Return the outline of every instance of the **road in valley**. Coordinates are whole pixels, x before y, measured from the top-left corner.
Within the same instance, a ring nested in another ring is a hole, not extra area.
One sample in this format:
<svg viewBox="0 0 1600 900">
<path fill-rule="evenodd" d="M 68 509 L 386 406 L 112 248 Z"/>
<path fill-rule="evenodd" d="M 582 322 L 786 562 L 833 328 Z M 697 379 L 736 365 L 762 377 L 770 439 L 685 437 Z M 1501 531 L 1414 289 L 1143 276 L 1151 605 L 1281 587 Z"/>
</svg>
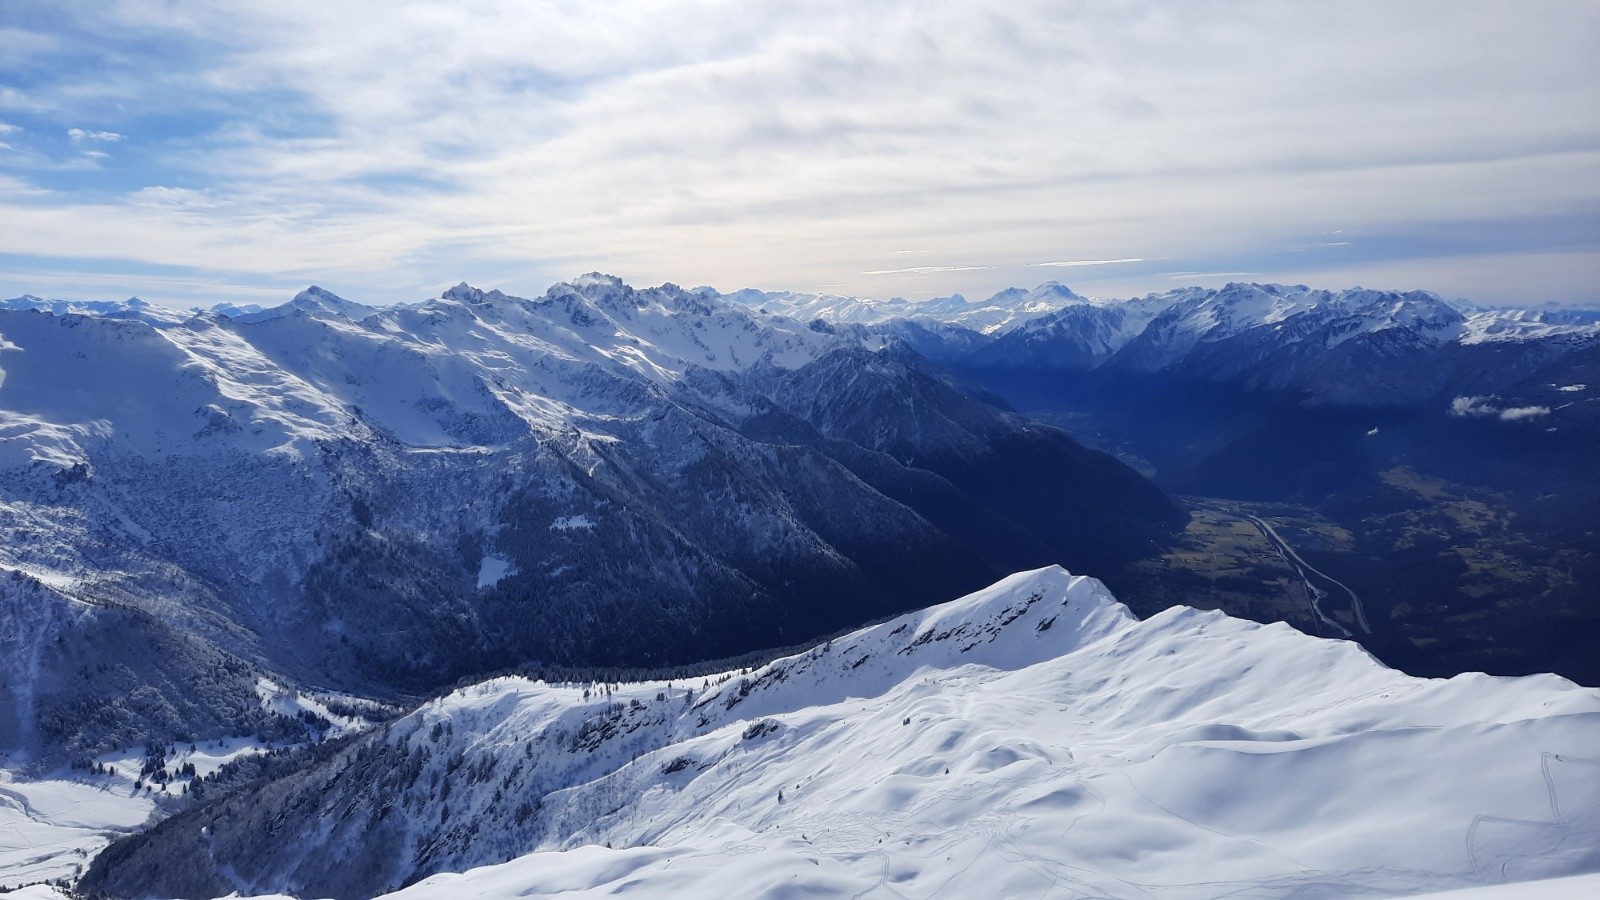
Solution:
<svg viewBox="0 0 1600 900">
<path fill-rule="evenodd" d="M 1314 611 L 1318 619 L 1333 627 L 1347 637 L 1355 637 L 1350 630 L 1329 616 L 1322 606 L 1322 601 L 1334 595 L 1331 591 L 1319 586 L 1318 581 L 1337 589 L 1349 597 L 1349 606 L 1356 624 L 1366 635 L 1372 633 L 1359 597 L 1351 588 L 1316 568 L 1304 560 L 1275 529 L 1272 525 L 1256 515 L 1240 510 L 1234 511 L 1253 523 L 1284 560 L 1298 572 L 1306 588 Z"/>
</svg>

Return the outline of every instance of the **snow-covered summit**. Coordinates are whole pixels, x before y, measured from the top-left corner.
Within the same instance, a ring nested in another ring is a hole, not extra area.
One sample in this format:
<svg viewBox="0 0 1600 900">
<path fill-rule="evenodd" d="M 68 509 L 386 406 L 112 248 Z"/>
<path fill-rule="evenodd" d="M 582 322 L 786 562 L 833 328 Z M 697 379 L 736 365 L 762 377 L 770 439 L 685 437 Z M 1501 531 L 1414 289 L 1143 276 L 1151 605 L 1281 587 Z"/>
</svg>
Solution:
<svg viewBox="0 0 1600 900">
<path fill-rule="evenodd" d="M 1466 319 L 1462 341 L 1466 344 L 1524 341 L 1558 337 L 1579 339 L 1600 337 L 1600 311 L 1551 309 L 1470 309 L 1465 311 Z"/>
<path fill-rule="evenodd" d="M 1353 644 L 1179 607 L 1139 622 L 1096 581 L 1053 567 L 1015 575 L 965 598 L 887 621 L 766 665 L 704 679 L 607 685 L 496 679 L 438 699 L 280 791 L 252 794 L 168 823 L 96 877 L 95 886 L 134 892 L 276 891 L 335 896 L 368 895 L 415 881 L 399 897 L 610 893 L 625 887 L 652 896 L 863 893 L 891 884 L 901 896 L 1025 896 L 1055 891 L 1105 897 L 1317 896 L 1384 896 L 1580 873 L 1600 868 L 1599 692 L 1554 677 L 1418 679 L 1387 669 Z"/>
<path fill-rule="evenodd" d="M 313 285 L 298 293 L 288 304 L 293 308 L 310 312 L 332 313 L 356 320 L 374 311 L 372 307 L 347 300 L 320 287 Z"/>
<path fill-rule="evenodd" d="M 508 302 L 512 298 L 498 290 L 491 290 L 486 292 L 463 281 L 441 293 L 440 299 L 457 301 L 476 304 L 492 304 Z"/>
<path fill-rule="evenodd" d="M 313 284 L 297 294 L 287 303 L 273 307 L 264 308 L 254 305 L 239 307 L 220 305 L 212 308 L 211 313 L 241 323 L 255 323 L 295 315 L 315 317 L 336 317 L 356 321 L 372 313 L 376 308 L 348 300 Z"/>
<path fill-rule="evenodd" d="M 834 323 L 878 325 L 899 320 L 930 321 L 959 326 L 984 334 L 997 334 L 1025 321 L 1075 304 L 1095 302 L 1052 280 L 1030 290 L 1009 287 L 984 300 L 972 301 L 959 294 L 917 301 L 900 298 L 879 299 L 793 292 L 746 289 L 723 295 L 709 288 L 696 289 L 702 296 L 717 296 L 769 312 L 807 321 L 818 319 Z"/>
</svg>

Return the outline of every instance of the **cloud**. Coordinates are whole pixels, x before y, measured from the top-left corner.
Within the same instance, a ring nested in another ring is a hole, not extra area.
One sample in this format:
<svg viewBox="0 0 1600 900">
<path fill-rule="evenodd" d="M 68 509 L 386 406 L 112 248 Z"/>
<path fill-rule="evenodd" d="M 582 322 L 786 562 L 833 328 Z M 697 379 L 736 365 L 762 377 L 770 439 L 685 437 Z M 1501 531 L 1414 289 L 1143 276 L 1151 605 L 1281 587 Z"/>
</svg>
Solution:
<svg viewBox="0 0 1600 900">
<path fill-rule="evenodd" d="M 1451 402 L 1450 415 L 1457 417 L 1489 417 L 1508 422 L 1534 419 L 1548 415 L 1552 411 L 1545 406 L 1499 407 L 1494 404 L 1492 396 L 1458 396 Z"/>
<path fill-rule="evenodd" d="M 929 287 L 984 294 L 1044 264 L 1073 269 L 1075 278 L 1129 289 L 1165 289 L 1178 274 L 1140 272 L 1134 263 L 1160 257 L 1197 274 L 1236 270 L 1296 282 L 1319 270 L 1336 285 L 1406 278 L 1395 285 L 1471 294 L 1485 284 L 1472 261 L 1494 254 L 1517 256 L 1493 290 L 1547 297 L 1583 294 L 1597 282 L 1600 139 L 1592 45 L 1600 8 L 1550 0 L 1517 17 L 1475 0 L 1230 5 L 1225 16 L 1211 3 L 1060 4 L 1049 0 L 773 4 L 712 0 L 579 4 L 492 0 L 475 3 L 144 0 L 64 0 L 23 70 L 8 70 L 0 111 L 33 134 L 68 134 L 75 144 L 123 140 L 115 181 L 43 171 L 28 176 L 49 198 L 5 205 L 5 249 L 70 258 L 107 255 L 268 275 L 293 270 L 370 279 L 375 291 L 410 292 L 470 273 L 544 281 L 599 267 L 638 280 L 797 287 L 835 284 L 874 294 Z M 904 247 L 987 265 L 878 268 Z M 208 206 L 150 204 L 142 189 L 182 186 L 207 193 Z M 1482 244 L 1430 227 L 1467 221 L 1506 224 Z M 1281 248 L 1343 242 L 1339 231 L 1364 235 L 1336 261 Z M 1383 234 L 1395 256 L 1360 255 Z M 1516 222 L 1568 222 L 1530 236 Z M 1434 234 L 1425 252 L 1405 240 Z"/>
<path fill-rule="evenodd" d="M 0 134 L 9 134 L 17 132 L 21 130 L 19 126 L 3 122 L 0 122 Z"/>
<path fill-rule="evenodd" d="M 1035 267 L 1072 267 L 1095 266 L 1131 263 L 1144 262 L 1144 258 L 1120 258 L 1116 259 L 1099 259 L 1058 261 L 1034 263 L 1028 265 Z"/>
<path fill-rule="evenodd" d="M 109 131 L 90 131 L 79 128 L 72 128 L 67 130 L 67 134 L 74 142 L 91 141 L 113 142 L 122 140 L 124 135 Z"/>
<path fill-rule="evenodd" d="M 1458 396 L 1451 402 L 1450 414 L 1457 417 L 1490 416 L 1497 414 L 1497 409 L 1489 404 L 1490 397 L 1480 396 Z"/>
<path fill-rule="evenodd" d="M 947 265 L 945 266 L 920 266 L 895 269 L 875 270 L 863 272 L 863 276 L 920 273 L 934 273 L 980 271 L 993 268 L 989 266 L 955 265 Z"/>
</svg>

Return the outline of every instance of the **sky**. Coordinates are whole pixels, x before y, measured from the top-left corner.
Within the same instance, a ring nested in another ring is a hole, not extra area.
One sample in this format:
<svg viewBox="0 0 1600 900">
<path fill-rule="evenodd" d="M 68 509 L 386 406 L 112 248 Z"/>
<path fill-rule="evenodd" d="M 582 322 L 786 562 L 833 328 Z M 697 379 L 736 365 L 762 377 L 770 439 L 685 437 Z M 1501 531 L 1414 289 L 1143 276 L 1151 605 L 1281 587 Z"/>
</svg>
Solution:
<svg viewBox="0 0 1600 900">
<path fill-rule="evenodd" d="M 1393 0 L 1304 3 L 1185 0 L 925 2 L 709 0 L 409 3 L 398 0 L 5 0 L 0 5 L 0 296 L 107 299 L 135 296 L 180 306 L 283 301 L 311 282 L 367 303 L 421 300 L 460 280 L 526 296 L 585 271 L 607 271 L 635 284 L 715 285 L 917 299 L 1057 281 L 1108 298 L 1239 280 L 1425 290 L 1484 303 L 1600 305 L 1600 3 Z"/>
</svg>

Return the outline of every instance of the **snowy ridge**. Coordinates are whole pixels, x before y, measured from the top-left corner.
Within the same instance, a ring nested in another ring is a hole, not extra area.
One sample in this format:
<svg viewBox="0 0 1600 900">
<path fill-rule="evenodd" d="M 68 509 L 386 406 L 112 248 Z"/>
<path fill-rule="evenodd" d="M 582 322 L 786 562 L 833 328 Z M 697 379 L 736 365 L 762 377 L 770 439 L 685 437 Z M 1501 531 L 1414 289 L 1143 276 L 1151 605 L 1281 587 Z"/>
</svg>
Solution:
<svg viewBox="0 0 1600 900">
<path fill-rule="evenodd" d="M 1600 312 L 1573 310 L 1537 310 L 1495 309 L 1495 310 L 1467 310 L 1462 343 L 1471 344 L 1534 340 L 1557 337 L 1590 338 L 1600 336 Z"/>
<path fill-rule="evenodd" d="M 80 315 L 143 319 L 169 323 L 180 321 L 186 316 L 171 308 L 151 304 L 137 297 L 118 301 L 49 300 L 28 294 L 18 297 L 0 301 L 0 309 L 18 311 L 33 310 L 52 313 L 58 315 Z"/>
<path fill-rule="evenodd" d="M 1092 368 L 1108 363 L 1150 372 L 1179 364 L 1200 348 L 1258 332 L 1260 343 L 1290 344 L 1310 341 L 1317 349 L 1330 350 L 1357 337 L 1379 333 L 1403 334 L 1421 346 L 1523 342 L 1558 338 L 1590 340 L 1600 337 L 1600 314 L 1581 310 L 1489 309 L 1452 304 L 1426 291 L 1315 290 L 1304 285 L 1232 283 L 1218 289 L 1190 287 L 1124 300 L 1086 298 L 1053 281 L 1031 289 L 1009 288 L 979 302 L 957 296 L 917 302 L 747 290 L 724 295 L 727 299 L 802 319 L 869 326 L 878 332 L 902 337 L 905 326 L 964 331 L 980 339 L 947 352 L 986 365 L 1012 366 L 1030 362 L 1051 362 L 1053 367 Z M 961 342 L 962 338 L 946 335 L 943 342 Z"/>
<path fill-rule="evenodd" d="M 1073 305 L 1097 303 L 1052 280 L 1032 289 L 1010 288 L 999 292 L 985 300 L 970 301 L 959 294 L 920 301 L 911 301 L 900 298 L 878 299 L 746 289 L 723 295 L 709 288 L 697 288 L 695 292 L 705 296 L 718 296 L 768 312 L 810 322 L 815 319 L 846 324 L 876 325 L 902 319 L 931 320 L 962 327 L 987 335 L 1001 333 L 1023 322 Z"/>
<path fill-rule="evenodd" d="M 542 299 L 530 301 L 460 285 L 434 300 L 375 309 L 311 287 L 283 306 L 234 316 L 152 317 L 149 305 L 129 300 L 126 318 L 95 307 L 92 318 L 70 318 L 80 306 L 30 301 L 24 308 L 61 314 L 43 321 L 24 316 L 0 322 L 0 371 L 30 364 L 58 368 L 66 380 L 47 396 L 9 394 L 0 408 L 0 441 L 25 448 L 5 450 L 0 460 L 82 462 L 81 442 L 119 429 L 145 453 L 186 452 L 191 435 L 302 454 L 308 442 L 335 439 L 369 423 L 404 445 L 418 447 L 493 445 L 534 429 L 561 428 L 582 415 L 613 416 L 637 410 L 641 399 L 627 400 L 637 389 L 617 383 L 643 381 L 665 389 L 696 367 L 729 372 L 764 364 L 789 368 L 806 363 L 841 341 L 786 320 L 688 294 L 672 286 L 637 291 L 608 276 L 593 275 L 553 286 Z M 26 348 L 36 362 L 6 355 Z"/>
<path fill-rule="evenodd" d="M 1096 581 L 1054 567 L 1016 575 L 965 598 L 877 625 L 759 668 L 686 684 L 559 685 L 499 678 L 433 701 L 317 774 L 167 823 L 146 843 L 100 863 L 93 885 L 127 892 L 272 890 L 304 895 L 362 896 L 438 872 L 396 895 L 411 898 L 611 893 L 625 888 L 653 896 L 855 894 L 884 887 L 906 896 L 1019 896 L 1056 891 L 1106 897 L 1393 895 L 1600 871 L 1600 693 L 1555 677 L 1416 679 L 1383 667 L 1355 645 L 1179 607 L 1138 622 Z M 171 879 L 169 860 L 194 857 L 199 829 L 233 881 Z M 279 846 L 264 849 L 258 836 L 270 820 Z"/>
<path fill-rule="evenodd" d="M 311 486 L 310 505 L 325 510 L 331 502 L 318 448 L 348 442 L 410 450 L 502 448 L 518 440 L 604 440 L 621 424 L 657 413 L 690 371 L 798 366 L 843 343 L 842 339 L 666 287 L 637 292 L 610 277 L 586 276 L 533 302 L 459 285 L 439 299 L 376 310 L 312 287 L 281 307 L 232 317 L 213 313 L 180 318 L 152 316 L 143 302 L 116 305 L 126 316 L 97 308 L 89 315 L 25 297 L 0 312 L 0 467 L 27 497 L 45 474 L 90 483 L 99 469 L 160 464 L 194 466 L 196 477 L 238 482 L 240 468 L 285 470 L 283 481 Z M 35 535 L 62 534 L 61 544 L 85 546 L 84 521 L 36 503 L 0 504 L 0 517 Z M 42 548 L 35 541 L 0 550 L 0 565 L 39 573 L 83 571 L 84 563 L 68 552 L 32 559 Z M 124 529 L 135 544 L 151 539 L 130 515 L 108 508 L 91 528 Z M 252 527 L 239 536 L 244 557 L 250 547 L 283 545 L 287 537 L 264 538 Z M 237 530 L 221 526 L 213 531 L 231 541 Z M 296 510 L 278 508 L 268 514 L 295 516 Z"/>
<path fill-rule="evenodd" d="M 1581 376 L 1600 347 L 1600 314 L 1581 310 L 1464 309 L 1426 291 L 1317 290 L 1301 285 L 1231 283 L 1219 289 L 1185 288 L 1124 301 L 1082 301 L 1037 315 L 1020 312 L 1005 328 L 984 335 L 929 312 L 869 327 L 872 332 L 901 339 L 929 357 L 961 369 L 1011 380 L 1009 373 L 1094 373 L 1100 392 L 1162 380 L 1177 385 L 1221 384 L 1253 394 L 1274 395 L 1306 406 L 1422 408 L 1443 417 L 1457 396 L 1520 395 L 1518 406 L 1556 406 L 1538 390 L 1537 379 L 1586 383 Z M 1561 428 L 1575 425 L 1564 415 Z"/>
</svg>

